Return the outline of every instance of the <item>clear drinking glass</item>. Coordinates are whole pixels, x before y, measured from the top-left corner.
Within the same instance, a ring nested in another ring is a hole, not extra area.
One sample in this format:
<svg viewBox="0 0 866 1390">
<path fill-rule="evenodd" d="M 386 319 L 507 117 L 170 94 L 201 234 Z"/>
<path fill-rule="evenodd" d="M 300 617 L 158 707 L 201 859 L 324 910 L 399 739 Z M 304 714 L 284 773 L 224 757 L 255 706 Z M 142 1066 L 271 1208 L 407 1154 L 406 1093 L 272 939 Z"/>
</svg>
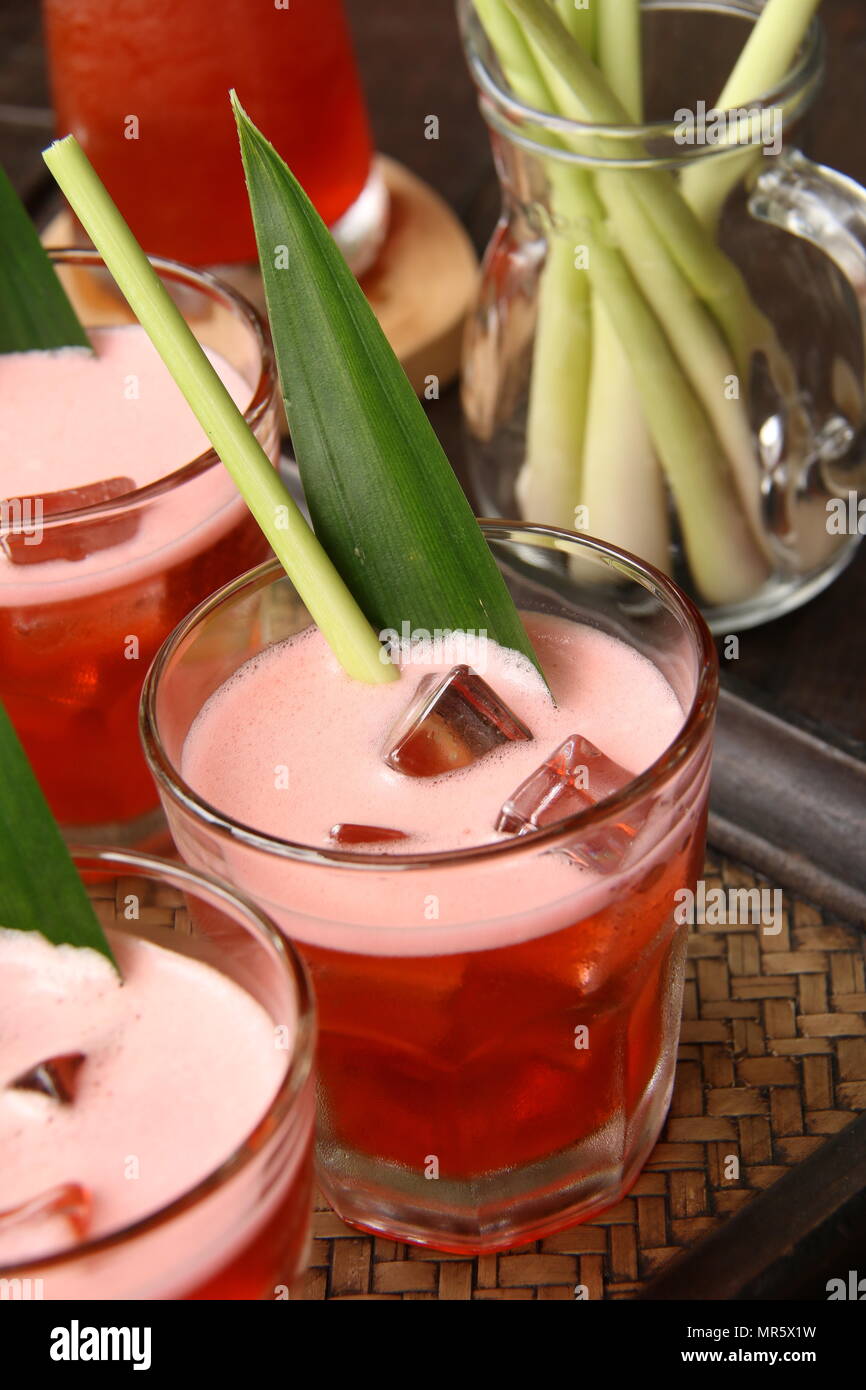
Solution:
<svg viewBox="0 0 866 1390">
<path fill-rule="evenodd" d="M 341 1217 L 366 1229 L 460 1253 L 496 1250 L 552 1232 L 616 1202 L 635 1179 L 662 1126 L 673 1082 L 684 970 L 685 929 L 674 922 L 675 891 L 692 886 L 702 866 L 717 666 L 710 635 L 695 607 L 668 579 L 610 546 L 549 527 L 485 522 L 484 535 L 520 608 L 589 623 L 629 643 L 658 666 L 679 698 L 684 718 L 678 738 L 657 762 L 610 800 L 556 827 L 505 842 L 451 852 L 381 855 L 311 847 L 259 833 L 197 796 L 180 772 L 183 741 L 202 705 L 247 659 L 310 624 L 309 615 L 277 565 L 262 566 L 202 604 L 165 643 L 146 679 L 140 718 L 144 745 L 178 849 L 186 860 L 241 887 L 259 902 L 300 949 L 313 975 L 319 1009 L 319 1164 L 321 1185 Z M 645 814 L 644 829 L 620 872 L 579 880 L 567 897 L 527 888 L 526 869 L 543 856 L 588 844 L 620 821 Z M 488 885 L 513 905 L 506 917 L 485 906 Z M 428 921 L 418 906 L 436 898 L 438 917 Z"/>
<path fill-rule="evenodd" d="M 179 468 L 112 501 L 43 516 L 40 541 L 29 549 L 26 534 L 15 538 L 28 563 L 12 561 L 9 537 L 15 525 L 28 524 L 11 503 L 0 503 L 0 695 L 59 824 L 79 840 L 142 845 L 161 823 L 157 800 L 137 739 L 137 709 L 143 675 L 161 642 L 186 612 L 208 594 L 270 553 L 268 543 L 211 448 Z M 244 416 L 275 464 L 279 457 L 276 372 L 259 315 L 242 297 L 209 274 L 165 261 L 153 262 L 200 342 L 218 352 L 249 384 L 252 395 Z M 63 250 L 51 253 L 88 327 L 111 326 L 135 322 L 94 251 Z M 112 473 L 124 476 L 124 460 L 118 459 Z"/>
<path fill-rule="evenodd" d="M 262 1300 L 287 1298 L 297 1287 L 308 1261 L 313 1183 L 315 1009 L 308 977 L 300 958 L 257 907 L 223 885 L 187 867 L 130 852 L 83 848 L 72 851 L 77 867 L 108 934 L 128 934 L 208 964 L 248 992 L 291 1040 L 284 1076 L 268 1108 L 250 1133 L 238 1132 L 234 1150 L 215 1171 L 150 1214 L 118 1230 L 84 1239 L 70 1249 L 33 1261 L 0 1267 L 2 1296 L 17 1299 L 80 1300 Z M 165 1134 L 165 1159 L 171 1165 L 172 1134 Z M 138 917 L 129 921 L 130 894 L 136 898 Z"/>
<path fill-rule="evenodd" d="M 727 146 L 700 132 L 699 100 L 712 109 L 764 0 L 644 0 L 646 125 L 585 125 L 523 104 L 511 93 L 469 0 L 459 0 L 465 49 L 489 132 L 502 196 L 502 211 L 486 253 L 476 304 L 466 331 L 462 388 L 472 482 L 481 511 L 571 526 L 641 554 L 671 574 L 698 601 L 713 630 L 724 634 L 769 620 L 812 599 L 851 561 L 860 539 L 856 526 L 838 520 L 866 479 L 866 397 L 863 386 L 866 345 L 866 192 L 850 179 L 811 161 L 794 145 L 823 77 L 823 31 L 815 22 L 788 74 L 773 92 L 753 94 L 738 134 L 762 144 Z M 610 394 L 622 375 L 622 349 L 638 340 L 615 324 L 610 286 L 599 290 L 605 254 L 614 247 L 620 274 L 641 287 L 692 403 L 691 453 L 681 466 L 693 479 L 697 453 L 704 454 L 694 411 L 709 434 L 713 462 L 689 499 L 683 482 L 673 486 L 674 464 L 659 469 L 657 443 L 634 372 L 630 394 Z M 722 189 L 718 243 L 745 280 L 746 297 L 735 296 L 705 255 L 694 261 L 693 228 L 654 219 L 671 180 L 709 208 Z M 588 400 L 611 421 L 607 431 L 581 434 L 578 390 L 588 343 L 593 357 Z M 731 530 L 730 562 L 707 574 L 711 545 Z M 679 269 L 669 274 L 670 254 L 656 245 L 663 226 Z M 707 482 L 718 473 L 729 480 L 720 499 Z M 523 467 L 530 456 L 537 470 L 535 484 Z M 701 294 L 690 287 L 693 275 L 703 276 Z M 724 513 L 739 506 L 747 522 Z"/>
</svg>

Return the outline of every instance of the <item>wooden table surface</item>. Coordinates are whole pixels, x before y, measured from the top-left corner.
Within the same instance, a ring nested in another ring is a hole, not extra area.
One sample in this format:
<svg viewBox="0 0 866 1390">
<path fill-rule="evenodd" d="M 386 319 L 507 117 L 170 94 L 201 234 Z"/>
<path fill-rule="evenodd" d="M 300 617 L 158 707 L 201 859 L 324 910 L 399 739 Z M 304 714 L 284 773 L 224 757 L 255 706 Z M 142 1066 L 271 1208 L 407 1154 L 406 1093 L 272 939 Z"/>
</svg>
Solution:
<svg viewBox="0 0 866 1390">
<path fill-rule="evenodd" d="M 346 0 L 379 149 L 399 159 L 435 187 L 458 212 L 480 252 L 489 236 L 498 211 L 498 193 L 485 131 L 461 53 L 452 0 Z M 866 758 L 866 546 L 852 565 L 825 593 L 804 608 L 772 624 L 741 635 L 739 660 L 727 663 L 726 677 L 732 686 L 789 719 Z M 37 216 L 46 216 L 55 199 L 38 153 L 53 131 L 39 28 L 39 7 L 34 0 L 0 0 L 0 159 Z M 809 123 L 808 153 L 866 184 L 866 0 L 824 0 L 822 11 L 829 38 L 827 79 Z M 459 474 L 463 468 L 457 389 L 451 388 L 431 409 L 432 419 Z M 439 140 L 425 139 L 425 116 L 439 117 Z"/>
</svg>

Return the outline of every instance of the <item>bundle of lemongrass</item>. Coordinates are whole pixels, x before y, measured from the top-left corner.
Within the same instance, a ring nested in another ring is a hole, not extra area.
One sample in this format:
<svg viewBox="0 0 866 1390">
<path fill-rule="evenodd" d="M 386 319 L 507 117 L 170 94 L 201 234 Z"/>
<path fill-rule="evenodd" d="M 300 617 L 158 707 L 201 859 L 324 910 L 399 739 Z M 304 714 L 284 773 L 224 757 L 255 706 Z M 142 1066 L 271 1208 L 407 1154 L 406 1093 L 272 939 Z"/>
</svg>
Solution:
<svg viewBox="0 0 866 1390">
<path fill-rule="evenodd" d="M 797 410 L 795 375 L 771 324 L 757 308 L 737 267 L 717 244 L 717 226 L 724 201 L 758 155 L 747 122 L 724 159 L 694 161 L 679 179 L 663 168 L 618 168 L 602 159 L 594 166 L 555 158 L 558 151 L 593 156 L 585 135 L 527 123 L 533 139 L 552 148 L 547 165 L 551 204 L 566 225 L 580 227 L 587 258 L 578 265 L 568 238 L 551 237 L 541 281 L 524 459 L 517 492 L 524 516 L 571 527 L 581 508 L 589 531 L 670 569 L 668 488 L 676 510 L 686 560 L 701 598 L 710 605 L 737 605 L 759 590 L 778 561 L 761 515 L 760 474 L 746 400 L 753 358 L 762 353 L 776 390 L 792 411 Z M 646 155 L 637 130 L 643 119 L 640 0 L 592 0 L 587 8 L 568 0 L 472 0 L 511 91 L 527 107 L 585 125 L 637 127 L 624 153 L 631 162 Z M 782 82 L 821 0 L 768 0 L 715 107 L 719 111 L 741 107 Z M 798 565 L 795 540 L 788 563 Z"/>
</svg>

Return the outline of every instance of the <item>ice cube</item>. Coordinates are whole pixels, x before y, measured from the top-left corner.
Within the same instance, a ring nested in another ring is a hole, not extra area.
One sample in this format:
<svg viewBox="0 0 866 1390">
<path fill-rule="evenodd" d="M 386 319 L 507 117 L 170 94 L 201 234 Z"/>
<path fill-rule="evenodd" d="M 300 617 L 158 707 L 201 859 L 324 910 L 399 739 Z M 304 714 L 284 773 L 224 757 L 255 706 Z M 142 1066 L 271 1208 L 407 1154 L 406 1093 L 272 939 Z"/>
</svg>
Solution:
<svg viewBox="0 0 866 1390">
<path fill-rule="evenodd" d="M 561 852 L 574 862 L 600 873 L 611 874 L 620 868 L 637 832 L 636 826 L 622 821 L 600 829 L 571 845 L 564 846 Z"/>
<path fill-rule="evenodd" d="M 74 561 L 84 559 L 87 555 L 130 539 L 138 531 L 139 517 L 135 511 L 84 520 L 77 517 L 55 527 L 41 529 L 40 520 L 112 501 L 135 489 L 135 483 L 130 477 L 115 477 L 79 487 L 46 494 L 6 499 L 0 503 L 0 548 L 14 564 L 33 564 L 58 559 Z"/>
<path fill-rule="evenodd" d="M 526 779 L 504 803 L 496 823 L 499 832 L 523 835 L 555 825 L 604 800 L 631 780 L 634 775 L 611 759 L 582 735 L 572 735 L 552 753 L 548 759 Z M 610 873 L 619 867 L 646 815 L 646 810 L 638 807 L 628 823 L 622 821 L 586 835 L 563 851 L 574 861 L 599 872 Z"/>
<path fill-rule="evenodd" d="M 16 1078 L 11 1084 L 13 1089 L 33 1091 L 42 1093 L 59 1102 L 69 1104 L 74 1098 L 78 1071 L 85 1058 L 84 1054 L 72 1053 L 56 1056 L 42 1061 L 25 1073 Z"/>
<path fill-rule="evenodd" d="M 422 679 L 409 707 L 391 730 L 386 745 L 385 760 L 394 769 L 413 777 L 433 777 L 467 766 L 496 747 L 510 741 L 532 739 L 532 733 L 508 708 L 485 681 L 467 665 L 457 665 L 446 676 L 430 675 Z"/>
<path fill-rule="evenodd" d="M 15 1206 L 0 1211 L 0 1233 L 5 1233 L 15 1227 L 38 1224 L 45 1227 L 46 1244 L 50 1250 L 53 1245 L 67 1244 L 70 1231 L 76 1241 L 85 1240 L 89 1230 L 92 1204 L 91 1192 L 81 1184 L 72 1182 L 59 1185 Z M 62 1222 L 57 1231 L 57 1238 L 53 1241 L 48 1238 L 49 1223 Z"/>
<path fill-rule="evenodd" d="M 358 845 L 387 843 L 405 840 L 409 837 L 401 831 L 389 828 L 351 823 L 337 823 L 331 828 L 330 837 L 339 845 Z"/>
</svg>

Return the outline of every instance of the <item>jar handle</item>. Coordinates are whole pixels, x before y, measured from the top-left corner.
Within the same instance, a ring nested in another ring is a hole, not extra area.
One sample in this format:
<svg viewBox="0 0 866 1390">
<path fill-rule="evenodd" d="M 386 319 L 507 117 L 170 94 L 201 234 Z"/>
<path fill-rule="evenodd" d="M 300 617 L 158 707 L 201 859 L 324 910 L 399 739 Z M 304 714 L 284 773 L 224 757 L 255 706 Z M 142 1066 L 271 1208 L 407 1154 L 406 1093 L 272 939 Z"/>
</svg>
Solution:
<svg viewBox="0 0 866 1390">
<path fill-rule="evenodd" d="M 858 304 L 864 341 L 866 337 L 866 190 L 850 177 L 812 161 L 797 148 L 790 148 L 773 160 L 772 166 L 759 176 L 749 199 L 749 209 L 753 216 L 812 243 L 833 261 L 850 282 Z"/>
</svg>

